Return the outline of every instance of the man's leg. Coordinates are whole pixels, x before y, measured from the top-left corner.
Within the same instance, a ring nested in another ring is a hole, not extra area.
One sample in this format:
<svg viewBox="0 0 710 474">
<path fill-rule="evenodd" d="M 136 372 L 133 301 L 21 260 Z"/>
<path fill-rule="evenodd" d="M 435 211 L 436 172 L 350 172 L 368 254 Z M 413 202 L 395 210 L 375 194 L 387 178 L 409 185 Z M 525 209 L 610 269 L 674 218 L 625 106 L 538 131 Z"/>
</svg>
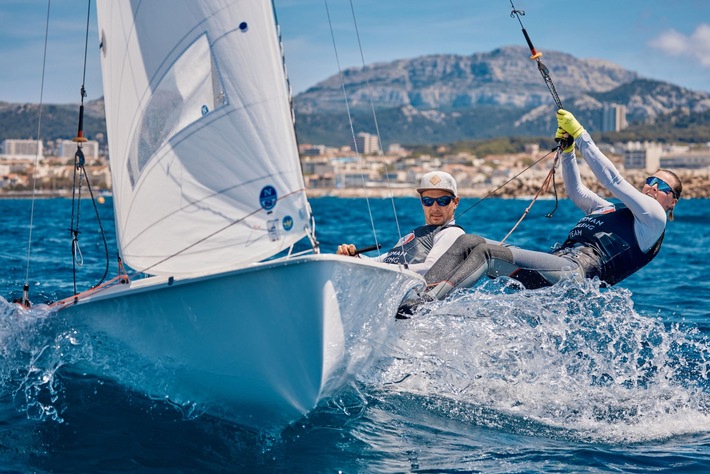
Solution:
<svg viewBox="0 0 710 474">
<path fill-rule="evenodd" d="M 507 247 L 492 243 L 476 236 L 460 236 L 452 247 L 432 268 L 425 276 L 428 286 L 427 291 L 418 299 L 405 301 L 398 312 L 398 317 L 405 317 L 412 314 L 418 305 L 423 302 L 443 298 L 456 288 L 464 288 L 472 286 L 484 275 L 494 278 L 501 276 L 509 276 L 519 281 L 528 289 L 534 289 L 552 285 L 570 273 L 584 278 L 584 271 L 575 261 L 547 253 L 528 250 L 515 247 Z"/>
</svg>

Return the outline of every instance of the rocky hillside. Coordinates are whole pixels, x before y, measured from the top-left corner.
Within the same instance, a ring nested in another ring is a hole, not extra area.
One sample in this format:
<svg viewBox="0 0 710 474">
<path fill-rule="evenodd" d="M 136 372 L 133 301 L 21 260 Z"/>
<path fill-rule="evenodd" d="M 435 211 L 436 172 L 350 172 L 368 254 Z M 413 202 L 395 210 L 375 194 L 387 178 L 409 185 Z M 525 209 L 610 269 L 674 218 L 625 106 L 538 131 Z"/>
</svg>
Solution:
<svg viewBox="0 0 710 474">
<path fill-rule="evenodd" d="M 343 72 L 349 104 L 353 113 L 356 130 L 375 132 L 370 102 L 386 120 L 377 120 L 390 133 L 382 133 L 384 141 L 407 143 L 441 142 L 509 135 L 548 135 L 554 128 L 554 103 L 535 62 L 528 59 L 529 53 L 524 47 L 511 46 L 469 56 L 434 55 L 349 69 Z M 710 109 L 710 94 L 688 90 L 671 84 L 641 78 L 635 73 L 607 61 L 579 59 L 565 53 L 550 51 L 542 58 L 565 107 L 577 113 L 590 131 L 600 130 L 603 106 L 610 104 L 626 105 L 628 123 L 653 123 L 657 117 L 677 111 L 701 113 Z M 339 75 L 334 75 L 295 97 L 299 134 L 303 141 L 324 142 L 347 140 L 348 127 Z"/>
<path fill-rule="evenodd" d="M 433 55 L 345 70 L 343 74 L 350 104 L 353 109 L 370 108 L 370 98 L 378 108 L 411 107 L 419 109 L 466 109 L 476 106 L 490 105 L 521 108 L 531 108 L 551 102 L 551 97 L 534 62 L 528 59 L 529 53 L 525 48 L 512 46 L 498 49 L 488 53 L 476 53 L 470 56 L 448 55 Z M 596 60 L 581 60 L 565 53 L 549 52 L 542 59 L 548 66 L 556 88 L 561 97 L 575 96 L 581 93 L 602 93 L 611 91 L 638 78 L 637 74 L 608 62 Z M 343 110 L 343 97 L 339 75 L 334 75 L 296 97 L 297 110 L 302 113 L 320 113 Z"/>
<path fill-rule="evenodd" d="M 386 63 L 379 63 L 343 71 L 355 131 L 376 132 L 370 103 L 377 109 L 377 123 L 384 142 L 406 144 L 449 143 L 457 141 L 510 136 L 551 136 L 555 129 L 555 105 L 535 62 L 528 59 L 529 51 L 523 47 L 511 46 L 469 56 L 453 55 L 432 55 Z M 543 60 L 565 107 L 572 111 L 590 132 L 600 131 L 604 106 L 612 104 L 625 105 L 630 130 L 647 137 L 641 128 L 646 127 L 669 140 L 707 140 L 707 113 L 710 109 L 710 94 L 686 89 L 667 83 L 646 79 L 607 61 L 580 59 L 562 52 L 546 51 Z M 343 97 L 339 75 L 334 75 L 295 97 L 297 131 L 300 143 L 316 143 L 336 146 L 351 143 L 351 132 Z M 0 103 L 0 138 L 28 138 L 36 135 L 38 110 L 36 105 Z M 44 105 L 42 135 L 46 139 L 73 137 L 76 132 L 78 105 Z M 87 103 L 84 134 L 92 139 L 105 130 L 102 100 Z M 687 138 L 674 129 L 672 117 L 681 117 L 688 131 Z M 704 124 L 702 130 L 697 130 L 697 124 Z"/>
<path fill-rule="evenodd" d="M 39 104 L 15 104 L 0 102 L 0 141 L 9 138 L 25 139 L 36 138 L 38 126 Z M 41 136 L 46 140 L 53 140 L 59 138 L 69 139 L 76 136 L 78 126 L 79 110 L 79 104 L 50 104 L 42 106 Z M 97 134 L 100 142 L 105 143 L 105 115 L 103 99 L 85 102 L 84 127 L 84 135 L 92 139 L 97 139 Z"/>
</svg>

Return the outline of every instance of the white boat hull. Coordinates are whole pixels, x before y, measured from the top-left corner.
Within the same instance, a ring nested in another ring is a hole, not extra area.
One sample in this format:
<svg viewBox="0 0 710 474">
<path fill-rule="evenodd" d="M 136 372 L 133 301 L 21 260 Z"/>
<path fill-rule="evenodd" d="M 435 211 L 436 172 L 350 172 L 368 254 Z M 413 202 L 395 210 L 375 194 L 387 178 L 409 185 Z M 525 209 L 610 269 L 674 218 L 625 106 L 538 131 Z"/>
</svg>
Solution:
<svg viewBox="0 0 710 474">
<path fill-rule="evenodd" d="M 423 284 L 423 277 L 397 267 L 333 255 L 311 255 L 287 260 L 263 263 L 219 275 L 177 280 L 155 277 L 117 286 L 84 298 L 60 311 L 78 332 L 88 335 L 93 342 L 93 358 L 77 368 L 83 372 L 112 379 L 134 390 L 187 406 L 193 404 L 200 409 L 253 428 L 266 429 L 282 427 L 312 410 L 320 400 L 333 394 L 367 365 L 395 322 L 394 313 L 408 291 Z"/>
</svg>

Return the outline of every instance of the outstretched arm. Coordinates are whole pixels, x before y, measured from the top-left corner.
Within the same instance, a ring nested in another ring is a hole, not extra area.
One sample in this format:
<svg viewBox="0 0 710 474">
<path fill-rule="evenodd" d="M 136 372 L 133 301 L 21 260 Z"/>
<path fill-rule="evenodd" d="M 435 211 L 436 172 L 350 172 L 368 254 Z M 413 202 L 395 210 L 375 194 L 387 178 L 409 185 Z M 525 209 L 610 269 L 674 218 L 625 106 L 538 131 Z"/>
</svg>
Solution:
<svg viewBox="0 0 710 474">
<path fill-rule="evenodd" d="M 644 194 L 623 178 L 618 170 L 604 154 L 596 146 L 587 132 L 585 132 L 575 140 L 585 160 L 600 183 L 632 211 L 636 220 L 635 233 L 641 249 L 645 251 L 653 245 L 664 231 L 666 222 L 666 213 L 657 200 Z"/>
<path fill-rule="evenodd" d="M 634 227 L 637 239 L 641 249 L 645 251 L 653 245 L 665 230 L 666 216 L 664 209 L 657 200 L 644 194 L 623 178 L 618 170 L 613 164 L 599 149 L 586 131 L 579 123 L 572 114 L 564 110 L 559 110 L 557 114 L 559 127 L 574 137 L 577 148 L 599 182 L 632 211 L 637 225 Z"/>
<path fill-rule="evenodd" d="M 586 131 L 575 140 L 583 157 L 600 183 L 631 210 L 637 219 L 647 223 L 653 220 L 662 220 L 665 225 L 665 213 L 659 203 L 654 199 L 644 194 L 628 182 L 609 159 L 600 151 Z"/>
<path fill-rule="evenodd" d="M 568 197 L 573 201 L 575 205 L 587 215 L 606 211 L 613 208 L 613 204 L 602 198 L 585 186 L 582 182 L 574 150 L 570 152 L 562 152 L 561 157 L 563 179 Z"/>
<path fill-rule="evenodd" d="M 559 126 L 557 130 L 555 139 L 563 149 L 560 155 L 560 159 L 562 163 L 562 169 L 563 179 L 568 197 L 572 200 L 575 205 L 587 215 L 595 213 L 607 212 L 614 209 L 613 204 L 597 195 L 584 185 L 581 178 L 575 154 L 575 145 L 574 138 L 578 137 L 584 130 L 572 115 L 565 111 L 561 110 L 557 112 Z M 574 136 L 568 132 L 562 127 L 563 125 L 569 129 L 577 132 Z"/>
</svg>

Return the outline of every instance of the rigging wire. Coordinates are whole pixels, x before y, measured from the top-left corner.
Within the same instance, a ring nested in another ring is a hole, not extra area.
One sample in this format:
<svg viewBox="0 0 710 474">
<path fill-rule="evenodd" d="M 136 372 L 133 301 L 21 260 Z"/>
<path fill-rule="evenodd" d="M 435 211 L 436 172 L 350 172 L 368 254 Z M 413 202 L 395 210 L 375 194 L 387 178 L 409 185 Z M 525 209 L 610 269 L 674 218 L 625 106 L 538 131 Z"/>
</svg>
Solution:
<svg viewBox="0 0 710 474">
<path fill-rule="evenodd" d="M 459 218 L 466 213 L 484 201 L 496 194 L 500 190 L 506 186 L 511 182 L 545 159 L 549 156 L 552 151 L 550 151 L 527 167 L 522 170 L 518 173 L 488 193 L 484 196 L 480 198 L 470 206 L 465 209 L 461 212 L 456 215 L 456 218 Z"/>
<path fill-rule="evenodd" d="M 85 43 L 82 83 L 80 91 L 81 97 L 77 135 L 72 141 L 77 143 L 77 150 L 74 157 L 74 177 L 72 191 L 72 207 L 70 231 L 72 239 L 72 263 L 74 294 L 77 294 L 76 267 L 83 265 L 83 258 L 78 241 L 81 204 L 82 181 L 86 181 L 87 187 L 94 209 L 105 251 L 105 271 L 96 287 L 103 283 L 108 273 L 109 263 L 109 256 L 108 245 L 96 202 L 85 167 L 85 158 L 81 145 L 87 141 L 83 134 L 84 100 L 86 96 L 85 82 L 87 65 L 88 39 L 90 24 L 91 0 L 88 0 Z"/>
<path fill-rule="evenodd" d="M 543 160 L 547 158 L 553 151 L 555 155 L 550 171 L 544 180 L 542 185 L 529 206 L 515 225 L 501 241 L 501 244 L 509 237 L 528 213 L 534 203 L 542 192 L 548 189 L 551 182 L 553 188 L 553 192 L 555 199 L 555 205 L 552 211 L 545 215 L 550 219 L 558 207 L 558 195 L 554 178 L 556 169 L 558 165 L 561 150 L 570 146 L 573 141 L 570 136 L 566 139 L 556 139 L 558 145 L 552 150 L 496 188 L 491 191 L 472 205 L 465 209 L 456 216 L 458 218 L 479 204 L 495 194 L 501 189 Z M 549 73 L 549 69 L 544 65 L 540 59 L 543 54 L 536 50 L 524 26 L 520 17 L 525 15 L 524 11 L 515 8 L 512 0 L 510 0 L 512 10 L 510 16 L 517 19 L 520 25 L 527 44 L 531 52 L 530 60 L 535 60 L 539 71 L 558 109 L 564 108 Z"/>
<path fill-rule="evenodd" d="M 541 60 L 543 53 L 536 50 L 522 21 L 520 16 L 525 16 L 525 12 L 516 8 L 512 0 L 510 0 L 512 10 L 509 16 L 518 20 L 523 34 L 531 53 L 530 60 L 536 61 L 538 69 L 558 109 L 565 109 L 555 87 L 548 69 Z M 555 178 L 555 172 L 559 164 L 560 152 L 573 144 L 573 137 L 568 136 L 565 138 L 559 139 L 555 139 L 557 143 L 556 152 L 549 174 L 545 179 L 540 190 L 549 187 L 550 181 L 552 185 L 555 201 L 555 208 L 545 216 L 550 218 L 558 208 L 558 197 Z M 514 230 L 530 209 L 528 208 L 513 229 Z M 535 196 L 530 206 L 535 202 L 540 193 L 539 191 Z M 505 238 L 511 234 L 509 233 Z"/>
<path fill-rule="evenodd" d="M 540 59 L 543 55 L 543 53 L 536 50 L 527 32 L 522 23 L 521 16 L 525 16 L 525 11 L 516 9 L 512 0 L 510 0 L 512 11 L 510 15 L 513 18 L 517 18 L 528 46 L 531 52 L 530 60 L 535 60 L 539 71 L 542 76 L 544 81 L 556 104 L 559 110 L 564 108 L 549 73 L 549 69 L 544 65 Z"/>
<path fill-rule="evenodd" d="M 509 236 L 513 233 L 518 226 L 527 215 L 536 201 L 540 194 L 548 189 L 551 181 L 553 181 L 554 173 L 550 172 L 545 179 L 530 203 L 516 223 L 500 242 L 501 245 L 506 241 Z M 559 153 L 559 148 L 556 151 L 555 161 L 557 161 Z M 550 217 L 554 211 L 553 211 L 545 217 Z M 557 202 L 557 194 L 555 190 L 555 197 Z M 556 201 L 555 210 L 557 209 L 557 203 Z"/>
<path fill-rule="evenodd" d="M 336 42 L 330 13 L 328 5 L 328 0 L 324 0 L 327 17 L 332 41 L 337 65 L 338 66 L 339 76 L 349 122 L 350 129 L 356 154 L 358 159 L 358 170 L 361 176 L 363 188 L 363 190 L 366 191 L 364 174 L 362 167 L 362 157 L 357 145 L 353 121 L 346 90 L 344 78 L 341 66 Z M 376 244 L 377 244 L 377 237 L 372 210 L 369 198 L 365 192 L 365 198 L 370 220 L 371 227 Z"/>
<path fill-rule="evenodd" d="M 51 0 L 47 1 L 47 11 L 42 68 L 38 114 L 37 141 L 37 150 L 35 158 L 32 176 L 32 193 L 29 230 L 26 258 L 26 272 L 22 295 L 20 302 L 23 306 L 28 307 L 32 306 L 29 300 L 29 279 L 31 256 L 32 233 L 33 227 L 36 196 L 36 171 L 38 166 L 40 150 L 42 116 L 43 96 L 47 54 L 49 22 L 51 6 Z"/>
<path fill-rule="evenodd" d="M 396 206 L 392 192 L 392 186 L 389 177 L 389 171 L 387 165 L 383 159 L 383 163 L 385 170 L 385 176 L 396 227 L 398 236 L 398 241 L 402 241 L 402 234 L 397 212 Z M 378 140 L 378 148 L 379 156 L 383 156 L 383 154 L 381 134 L 372 96 L 369 78 L 366 79 L 367 90 L 371 92 L 368 95 L 377 136 Z M 364 70 L 366 65 L 356 17 L 353 2 L 350 0 L 350 4 L 353 21 L 359 49 L 362 66 Z M 377 236 L 375 235 L 376 246 L 377 244 Z"/>
<path fill-rule="evenodd" d="M 273 0 L 271 4 L 276 27 L 279 47 L 288 98 L 291 117 L 292 126 L 297 148 L 300 143 L 296 126 L 296 116 L 295 112 L 293 92 L 286 64 L 286 57 L 281 32 L 281 27 L 278 18 L 277 12 Z M 309 204 L 308 209 L 308 213 L 310 217 L 310 228 L 305 231 L 314 253 L 320 253 L 320 245 L 316 237 L 316 222 Z M 305 193 L 305 182 L 303 192 Z M 291 255 L 291 250 L 289 250 L 289 255 Z M 290 248 L 293 249 L 293 244 Z"/>
</svg>

